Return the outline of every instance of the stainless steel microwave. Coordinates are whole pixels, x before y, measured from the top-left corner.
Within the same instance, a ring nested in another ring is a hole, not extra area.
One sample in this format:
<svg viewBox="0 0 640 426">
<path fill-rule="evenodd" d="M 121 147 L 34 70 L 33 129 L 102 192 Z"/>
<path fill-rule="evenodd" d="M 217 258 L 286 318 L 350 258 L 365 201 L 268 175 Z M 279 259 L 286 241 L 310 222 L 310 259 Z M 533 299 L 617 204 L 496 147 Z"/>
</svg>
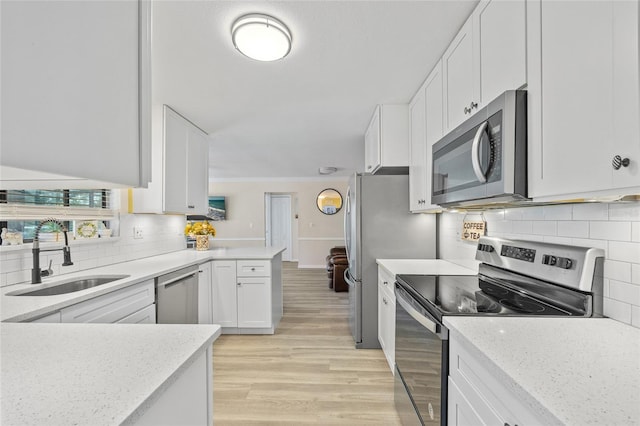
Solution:
<svg viewBox="0 0 640 426">
<path fill-rule="evenodd" d="M 433 145 L 432 168 L 432 203 L 444 206 L 463 206 L 510 202 L 527 199 L 527 109 L 526 90 L 514 90 L 505 92 Z"/>
</svg>

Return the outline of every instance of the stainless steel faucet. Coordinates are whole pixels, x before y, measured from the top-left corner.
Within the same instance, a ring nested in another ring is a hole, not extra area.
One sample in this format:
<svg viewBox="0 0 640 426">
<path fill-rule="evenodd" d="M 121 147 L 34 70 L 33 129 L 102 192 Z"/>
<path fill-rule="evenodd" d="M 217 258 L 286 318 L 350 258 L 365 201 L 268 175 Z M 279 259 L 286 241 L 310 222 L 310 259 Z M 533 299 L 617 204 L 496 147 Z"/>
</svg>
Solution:
<svg viewBox="0 0 640 426">
<path fill-rule="evenodd" d="M 61 221 L 53 218 L 48 218 L 41 221 L 36 227 L 34 236 L 32 249 L 33 259 L 32 277 L 31 284 L 37 284 L 42 282 L 42 276 L 48 276 L 53 274 L 51 267 L 51 261 L 50 261 L 48 270 L 40 270 L 40 260 L 39 256 L 41 251 L 56 251 L 60 250 L 63 251 L 64 260 L 61 266 L 68 266 L 73 265 L 71 258 L 70 248 L 68 244 L 68 230 Z M 42 226 L 47 223 L 53 223 L 58 225 L 64 234 L 65 244 L 64 248 L 54 249 L 47 249 L 41 250 L 39 247 L 39 234 Z"/>
</svg>

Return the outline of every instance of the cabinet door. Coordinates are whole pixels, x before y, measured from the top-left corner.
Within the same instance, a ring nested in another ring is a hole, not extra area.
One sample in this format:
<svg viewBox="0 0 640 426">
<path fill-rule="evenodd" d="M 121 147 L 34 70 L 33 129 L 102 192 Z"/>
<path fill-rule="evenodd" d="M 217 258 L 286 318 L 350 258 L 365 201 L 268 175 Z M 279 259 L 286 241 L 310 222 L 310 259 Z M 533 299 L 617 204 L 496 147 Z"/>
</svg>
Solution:
<svg viewBox="0 0 640 426">
<path fill-rule="evenodd" d="M 424 207 L 430 210 L 439 209 L 439 206 L 431 204 L 432 182 L 432 147 L 438 140 L 444 136 L 443 121 L 443 83 L 442 62 L 440 61 L 427 78 L 425 85 L 425 113 L 426 127 L 425 131 L 426 143 L 425 185 L 425 200 Z"/>
<path fill-rule="evenodd" d="M 622 187 L 639 185 L 638 163 L 640 150 L 638 123 L 638 2 L 544 2 L 539 3 L 540 13 L 532 15 L 528 26 L 539 31 L 538 61 L 530 60 L 539 70 L 530 68 L 531 74 L 538 73 L 530 91 L 532 108 L 529 133 L 530 157 L 530 193 L 534 197 L 580 194 L 614 190 Z M 631 160 L 629 167 L 614 170 L 611 164 L 614 154 Z M 566 31 L 570 23 L 572 30 Z"/>
<path fill-rule="evenodd" d="M 447 415 L 448 419 L 448 424 L 452 426 L 478 426 L 486 424 L 480 418 L 471 405 L 460 391 L 453 380 L 449 376 L 448 383 L 448 411 Z"/>
<path fill-rule="evenodd" d="M 238 277 L 237 294 L 238 324 L 238 328 L 267 328 L 271 327 L 271 289 L 269 277 Z"/>
<path fill-rule="evenodd" d="M 409 105 L 410 123 L 410 155 L 409 178 L 410 200 L 410 210 L 413 212 L 422 210 L 425 205 L 427 197 L 426 183 L 427 185 L 426 166 L 427 159 L 426 150 L 426 138 L 425 97 L 425 91 L 423 85 L 416 94 Z"/>
<path fill-rule="evenodd" d="M 474 27 L 477 35 L 475 48 L 479 53 L 479 68 L 480 88 L 479 107 L 486 105 L 506 90 L 515 90 L 526 84 L 526 25 L 525 0 L 517 0 L 504 1 L 496 0 L 488 1 L 484 0 L 474 11 Z"/>
<path fill-rule="evenodd" d="M 187 194 L 187 213 L 207 215 L 208 199 L 208 145 L 207 136 L 198 129 L 192 126 L 188 130 L 187 163 L 187 184 L 186 188 Z"/>
<path fill-rule="evenodd" d="M 479 97 L 476 92 L 479 85 L 477 81 L 479 74 L 474 63 L 473 36 L 473 19 L 469 18 L 443 55 L 443 68 L 445 99 L 445 132 L 450 131 L 478 110 Z"/>
<path fill-rule="evenodd" d="M 140 178 L 142 168 L 148 166 L 150 139 L 140 140 L 140 94 L 148 82 L 148 75 L 140 75 L 141 66 L 148 72 L 148 56 L 139 57 L 139 46 L 144 53 L 150 42 L 140 31 L 144 20 L 149 16 L 148 2 L 108 2 L 12 1 L 1 2 L 2 122 L 0 149 L 2 153 L 2 165 L 34 171 L 33 180 L 42 178 L 36 172 L 46 172 L 83 179 L 65 181 L 66 188 L 86 187 L 85 179 L 124 186 L 146 185 Z M 145 109 L 145 119 L 149 118 Z"/>
<path fill-rule="evenodd" d="M 198 323 L 203 324 L 213 324 L 212 311 L 212 304 L 213 300 L 212 295 L 212 271 L 211 262 L 207 262 L 207 263 L 199 265 L 198 284 Z"/>
<path fill-rule="evenodd" d="M 187 206 L 187 160 L 189 131 L 184 118 L 165 105 L 164 110 L 164 192 L 163 208 L 165 212 L 185 213 Z"/>
<path fill-rule="evenodd" d="M 614 78 L 614 106 L 613 123 L 615 146 L 610 147 L 609 158 L 618 155 L 631 161 L 629 165 L 613 171 L 613 177 L 612 188 L 636 187 L 636 194 L 640 192 L 637 188 L 640 184 L 640 78 L 639 60 L 640 44 L 640 5 L 638 1 L 619 1 L 614 3 L 614 31 L 613 38 Z"/>
<path fill-rule="evenodd" d="M 213 323 L 218 324 L 222 327 L 238 327 L 237 306 L 237 294 L 236 265 L 236 261 L 212 261 L 212 296 L 213 318 Z"/>
<path fill-rule="evenodd" d="M 378 339 L 382 349 L 386 356 L 387 353 L 387 345 L 386 341 L 388 333 L 386 329 L 386 310 L 384 301 L 385 293 L 379 281 L 378 286 Z"/>
<path fill-rule="evenodd" d="M 365 134 L 365 172 L 369 173 L 373 173 L 379 168 L 381 161 L 380 132 L 380 108 L 377 106 L 375 111 Z"/>
</svg>

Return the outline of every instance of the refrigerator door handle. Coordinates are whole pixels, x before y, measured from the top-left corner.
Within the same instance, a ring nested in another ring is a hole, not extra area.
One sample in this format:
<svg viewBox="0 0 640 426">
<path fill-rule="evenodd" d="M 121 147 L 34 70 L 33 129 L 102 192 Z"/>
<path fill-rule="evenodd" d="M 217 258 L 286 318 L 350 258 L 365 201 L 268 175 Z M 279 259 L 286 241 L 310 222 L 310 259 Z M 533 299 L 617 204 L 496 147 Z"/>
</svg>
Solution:
<svg viewBox="0 0 640 426">
<path fill-rule="evenodd" d="M 350 196 L 351 188 L 349 187 L 346 194 L 346 210 L 344 216 L 344 232 L 345 244 L 347 259 L 348 263 L 351 264 L 351 260 L 349 254 L 350 254 L 351 238 L 351 209 Z M 345 272 L 346 275 L 346 269 Z"/>
</svg>

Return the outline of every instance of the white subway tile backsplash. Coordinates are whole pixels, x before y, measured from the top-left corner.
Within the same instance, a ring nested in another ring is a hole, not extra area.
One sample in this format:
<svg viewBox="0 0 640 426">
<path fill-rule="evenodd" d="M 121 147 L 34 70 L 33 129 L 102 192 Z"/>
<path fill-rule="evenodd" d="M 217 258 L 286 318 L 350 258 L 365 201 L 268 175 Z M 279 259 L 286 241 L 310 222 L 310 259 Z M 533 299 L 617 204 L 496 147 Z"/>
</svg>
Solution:
<svg viewBox="0 0 640 426">
<path fill-rule="evenodd" d="M 625 323 L 630 325 L 631 321 L 631 304 L 623 302 L 608 298 L 604 298 L 603 314 L 608 317 Z"/>
<path fill-rule="evenodd" d="M 638 201 L 633 203 L 613 203 L 609 204 L 609 220 L 629 221 L 633 221 L 640 222 L 640 204 Z"/>
<path fill-rule="evenodd" d="M 531 221 L 527 221 L 521 220 L 523 221 L 515 221 L 513 224 L 512 232 L 515 234 L 533 234 L 533 222 Z"/>
<path fill-rule="evenodd" d="M 586 203 L 584 204 L 574 204 L 573 209 L 572 220 L 609 220 L 609 210 L 607 204 L 595 203 Z"/>
<path fill-rule="evenodd" d="M 640 307 L 638 306 L 632 306 L 632 312 L 631 325 L 635 327 L 640 328 Z"/>
<path fill-rule="evenodd" d="M 573 243 L 571 238 L 565 237 L 548 236 L 544 236 L 543 239 L 544 242 L 556 244 L 572 245 Z"/>
<path fill-rule="evenodd" d="M 636 242 L 640 242 L 640 222 L 632 222 L 632 224 L 631 241 Z"/>
<path fill-rule="evenodd" d="M 541 235 L 550 236 L 557 236 L 557 221 L 534 221 L 533 224 L 532 233 Z"/>
<path fill-rule="evenodd" d="M 613 260 L 605 260 L 604 265 L 604 277 L 609 278 L 615 280 L 627 282 L 631 282 L 632 267 L 631 263 L 615 261 Z"/>
<path fill-rule="evenodd" d="M 626 283 L 619 281 L 610 280 L 609 285 L 609 297 L 618 301 L 623 302 L 629 303 L 635 306 L 640 306 L 640 285 Z"/>
<path fill-rule="evenodd" d="M 598 239 L 618 241 L 630 241 L 631 237 L 631 222 L 601 221 L 592 221 L 590 224 L 589 237 L 592 239 Z"/>
<path fill-rule="evenodd" d="M 640 201 L 630 203 L 597 203 L 491 210 L 484 213 L 488 235 L 514 239 L 521 239 L 598 248 L 605 252 L 605 315 L 640 328 Z M 440 233 L 439 248 L 441 257 L 474 259 L 476 247 L 460 241 L 459 228 L 465 213 L 445 213 L 440 216 Z"/>
<path fill-rule="evenodd" d="M 543 207 L 543 215 L 545 220 L 572 220 L 572 213 L 573 209 L 572 205 L 556 205 L 554 206 L 547 206 Z"/>
<path fill-rule="evenodd" d="M 122 234 L 119 238 L 73 241 L 71 247 L 73 266 L 61 267 L 62 257 L 61 252 L 41 252 L 41 267 L 48 266 L 49 260 L 53 260 L 54 277 L 70 273 L 107 265 L 175 251 L 186 248 L 186 242 L 182 232 L 185 222 L 185 216 L 145 215 L 139 215 L 121 214 L 119 223 L 113 227 L 121 230 Z M 32 258 L 30 247 L 26 245 L 22 247 L 3 247 L 0 251 L 0 287 L 29 281 L 31 277 Z M 143 226 L 143 239 L 133 239 L 133 226 Z M 51 244 L 51 248 L 57 248 L 56 244 Z M 50 248 L 43 244 L 43 248 Z"/>
<path fill-rule="evenodd" d="M 611 241 L 609 243 L 609 258 L 613 260 L 617 260 L 627 262 L 640 263 L 640 243 Z"/>
<path fill-rule="evenodd" d="M 610 290 L 609 297 L 616 300 L 629 303 L 636 306 L 640 306 L 640 285 L 631 284 L 614 280 L 610 280 Z"/>
<path fill-rule="evenodd" d="M 605 257 L 607 257 L 608 245 L 609 247 L 609 242 L 605 240 L 595 240 L 591 239 L 573 238 L 571 244 L 577 246 L 581 247 L 596 248 L 602 249 L 605 253 Z"/>
<path fill-rule="evenodd" d="M 557 236 L 567 237 L 588 238 L 589 236 L 589 222 L 585 221 L 557 221 Z"/>
</svg>

